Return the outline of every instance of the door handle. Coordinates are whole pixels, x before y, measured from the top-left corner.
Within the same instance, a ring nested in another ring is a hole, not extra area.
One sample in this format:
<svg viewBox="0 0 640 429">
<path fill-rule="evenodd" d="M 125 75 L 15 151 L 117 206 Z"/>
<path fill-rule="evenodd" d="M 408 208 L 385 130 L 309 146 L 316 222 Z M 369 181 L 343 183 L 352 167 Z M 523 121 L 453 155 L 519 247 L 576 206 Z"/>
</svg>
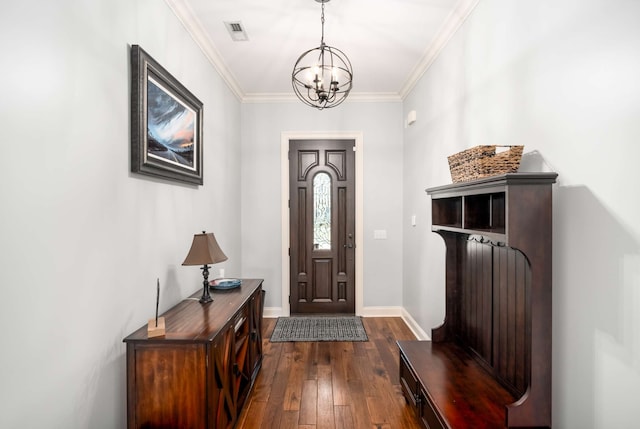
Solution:
<svg viewBox="0 0 640 429">
<path fill-rule="evenodd" d="M 352 232 L 351 234 L 350 232 L 347 237 L 349 242 L 343 246 L 345 247 L 343 248 L 352 248 L 354 247 L 352 242 L 353 236 Z"/>
</svg>

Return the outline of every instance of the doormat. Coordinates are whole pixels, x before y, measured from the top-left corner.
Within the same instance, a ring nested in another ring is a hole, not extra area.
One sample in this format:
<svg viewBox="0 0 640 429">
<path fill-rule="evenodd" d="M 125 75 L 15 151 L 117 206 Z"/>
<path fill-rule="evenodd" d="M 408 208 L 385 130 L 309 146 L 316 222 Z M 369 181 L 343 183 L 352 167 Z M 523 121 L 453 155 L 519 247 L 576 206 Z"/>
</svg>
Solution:
<svg viewBox="0 0 640 429">
<path fill-rule="evenodd" d="M 270 340 L 272 342 L 339 341 L 369 341 L 360 317 L 340 317 L 328 316 L 308 317 L 295 316 L 297 317 L 279 317 Z"/>
</svg>

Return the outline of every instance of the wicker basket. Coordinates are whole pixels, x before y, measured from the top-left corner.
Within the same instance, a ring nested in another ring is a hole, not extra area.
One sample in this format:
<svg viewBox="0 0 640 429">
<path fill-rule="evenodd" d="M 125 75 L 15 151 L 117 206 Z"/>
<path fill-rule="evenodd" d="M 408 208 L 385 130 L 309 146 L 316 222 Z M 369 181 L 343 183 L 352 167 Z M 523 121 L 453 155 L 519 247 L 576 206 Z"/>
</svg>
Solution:
<svg viewBox="0 0 640 429">
<path fill-rule="evenodd" d="M 456 183 L 461 182 L 508 173 L 517 172 L 518 170 L 524 146 L 520 145 L 510 146 L 483 145 L 471 148 L 448 157 L 449 166 L 453 182 Z M 496 154 L 496 147 L 508 147 L 508 150 Z"/>
</svg>

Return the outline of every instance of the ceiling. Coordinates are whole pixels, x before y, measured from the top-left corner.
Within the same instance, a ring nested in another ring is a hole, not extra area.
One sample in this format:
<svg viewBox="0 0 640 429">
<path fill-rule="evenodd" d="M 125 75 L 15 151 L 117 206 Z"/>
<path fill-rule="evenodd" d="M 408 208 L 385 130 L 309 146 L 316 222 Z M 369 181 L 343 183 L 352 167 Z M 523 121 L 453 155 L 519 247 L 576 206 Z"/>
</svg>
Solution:
<svg viewBox="0 0 640 429">
<path fill-rule="evenodd" d="M 291 74 L 294 64 L 302 52 L 319 46 L 321 35 L 321 3 L 315 0 L 165 0 L 238 98 L 243 101 L 295 99 L 291 83 Z M 325 44 L 342 50 L 349 58 L 353 67 L 353 88 L 348 99 L 385 100 L 401 100 L 428 67 L 449 38 L 457 29 L 479 0 L 332 0 L 325 4 Z M 233 41 L 225 22 L 239 23 L 249 39 L 245 41 Z"/>
</svg>

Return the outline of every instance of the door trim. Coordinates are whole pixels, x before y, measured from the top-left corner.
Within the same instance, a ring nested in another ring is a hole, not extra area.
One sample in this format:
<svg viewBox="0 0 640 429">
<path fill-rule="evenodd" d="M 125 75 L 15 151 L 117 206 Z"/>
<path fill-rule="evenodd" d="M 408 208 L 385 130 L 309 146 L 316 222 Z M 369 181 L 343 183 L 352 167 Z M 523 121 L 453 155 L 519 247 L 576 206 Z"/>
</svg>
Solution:
<svg viewBox="0 0 640 429">
<path fill-rule="evenodd" d="M 290 224 L 288 201 L 289 201 L 289 140 L 334 139 L 353 139 L 356 147 L 355 160 L 355 242 L 355 315 L 362 315 L 363 311 L 363 176 L 363 132 L 281 132 L 281 203 L 282 259 L 282 289 L 281 293 L 282 301 L 282 316 L 290 316 L 289 296 L 290 290 L 290 261 L 289 256 Z"/>
</svg>

